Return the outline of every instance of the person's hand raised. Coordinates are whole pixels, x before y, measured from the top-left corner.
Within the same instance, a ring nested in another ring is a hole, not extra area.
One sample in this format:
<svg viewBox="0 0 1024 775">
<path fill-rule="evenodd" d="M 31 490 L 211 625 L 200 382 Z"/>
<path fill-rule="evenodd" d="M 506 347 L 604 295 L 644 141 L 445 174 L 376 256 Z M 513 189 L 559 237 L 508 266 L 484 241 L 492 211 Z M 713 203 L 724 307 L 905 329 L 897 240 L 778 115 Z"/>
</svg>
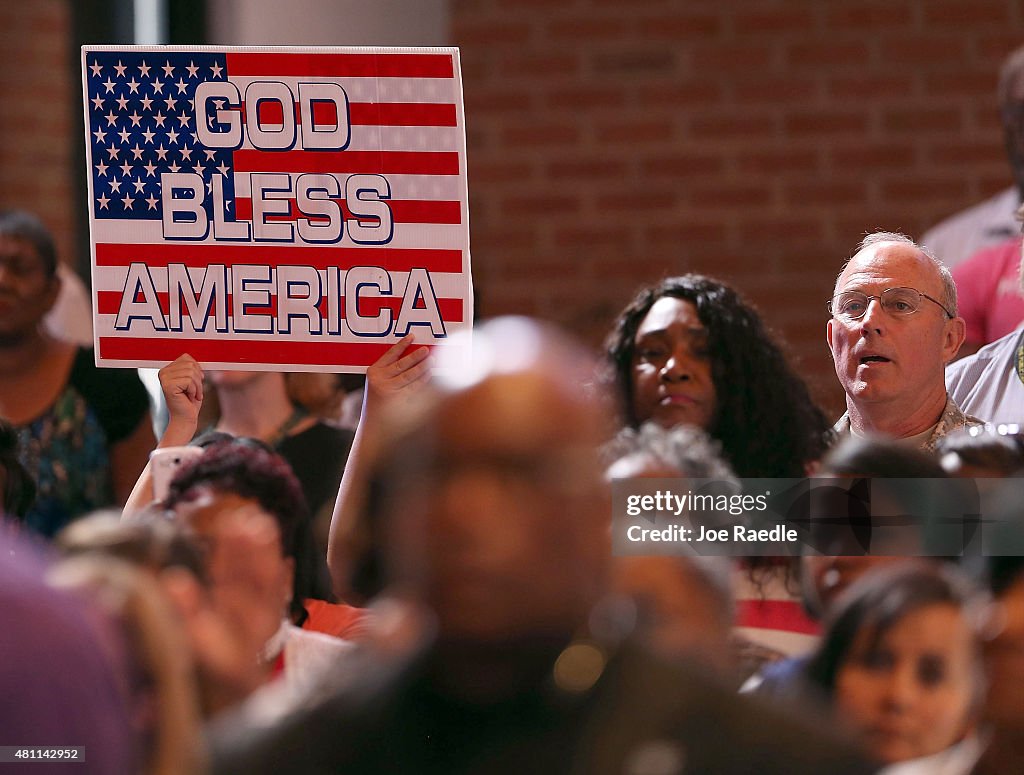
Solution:
<svg viewBox="0 0 1024 775">
<path fill-rule="evenodd" d="M 169 417 L 167 429 L 161 439 L 159 447 L 174 446 L 187 444 L 196 433 L 199 414 L 203 401 L 203 370 L 193 357 L 187 354 L 183 354 L 159 371 L 159 378 L 163 394 L 168 407 Z"/>
</svg>

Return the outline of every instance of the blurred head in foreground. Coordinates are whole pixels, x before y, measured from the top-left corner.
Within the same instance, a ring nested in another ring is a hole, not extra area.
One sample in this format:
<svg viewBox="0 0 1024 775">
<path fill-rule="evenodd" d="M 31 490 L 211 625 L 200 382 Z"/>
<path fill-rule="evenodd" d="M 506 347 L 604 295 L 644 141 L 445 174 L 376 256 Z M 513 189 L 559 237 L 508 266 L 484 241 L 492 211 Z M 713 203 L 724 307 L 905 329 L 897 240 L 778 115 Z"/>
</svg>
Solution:
<svg viewBox="0 0 1024 775">
<path fill-rule="evenodd" d="M 585 387 L 593 379 L 593 363 L 579 347 L 554 330 L 524 318 L 499 318 L 474 330 L 472 366 L 446 371 L 443 349 L 432 389 L 407 409 L 380 454 L 371 486 L 370 507 L 383 526 L 386 571 L 395 594 L 417 601 L 434 611 L 442 640 L 500 643 L 509 639 L 564 638 L 584 627 L 590 610 L 605 591 L 610 553 L 610 510 L 599 458 L 599 445 L 607 437 L 605 405 Z"/>
<path fill-rule="evenodd" d="M 616 557 L 613 562 L 613 586 L 615 591 L 629 600 L 634 608 L 639 632 L 655 650 L 667 657 L 696 659 L 712 667 L 728 680 L 735 669 L 729 639 L 735 611 L 730 577 L 731 563 L 727 558 L 684 556 L 644 556 Z M 649 421 L 637 429 L 628 428 L 618 434 L 608 451 L 613 459 L 606 474 L 609 479 L 672 478 L 683 488 L 687 479 L 735 480 L 732 471 L 719 455 L 718 446 L 699 428 L 679 425 L 668 429 Z"/>
<path fill-rule="evenodd" d="M 267 586 L 267 605 L 280 606 L 279 615 L 287 608 L 292 618 L 303 618 L 302 599 L 311 596 L 316 570 L 319 565 L 312 556 L 312 544 L 305 500 L 300 486 L 286 461 L 263 444 L 247 439 L 228 438 L 215 441 L 205 448 L 202 455 L 181 468 L 172 480 L 165 504 L 202 539 L 214 545 L 231 521 L 238 527 L 247 526 L 256 542 L 268 548 L 253 555 L 252 573 Z"/>
</svg>

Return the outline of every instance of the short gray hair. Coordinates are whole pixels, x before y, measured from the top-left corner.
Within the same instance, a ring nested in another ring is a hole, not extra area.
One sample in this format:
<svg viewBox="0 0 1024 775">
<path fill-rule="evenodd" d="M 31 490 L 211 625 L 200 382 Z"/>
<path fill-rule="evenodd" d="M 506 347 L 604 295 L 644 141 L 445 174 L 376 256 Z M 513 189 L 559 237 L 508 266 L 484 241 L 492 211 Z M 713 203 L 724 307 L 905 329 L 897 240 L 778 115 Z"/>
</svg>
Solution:
<svg viewBox="0 0 1024 775">
<path fill-rule="evenodd" d="M 735 475 L 731 467 L 722 457 L 720 444 L 702 430 L 692 426 L 680 425 L 667 429 L 653 422 L 646 422 L 639 429 L 625 428 L 605 447 L 604 456 L 609 465 L 628 459 L 645 459 L 677 471 L 680 476 L 692 479 L 714 479 L 734 481 Z"/>
<path fill-rule="evenodd" d="M 878 231 L 866 235 L 861 241 L 854 252 L 843 264 L 834 283 L 833 298 L 838 290 L 839 282 L 853 257 L 866 248 L 885 243 L 895 243 L 909 246 L 915 249 L 928 258 L 939 273 L 943 288 L 942 297 L 943 304 L 954 318 L 958 313 L 958 306 L 956 284 L 950 271 L 940 259 L 928 248 L 919 244 L 906 235 L 896 232 Z"/>
</svg>

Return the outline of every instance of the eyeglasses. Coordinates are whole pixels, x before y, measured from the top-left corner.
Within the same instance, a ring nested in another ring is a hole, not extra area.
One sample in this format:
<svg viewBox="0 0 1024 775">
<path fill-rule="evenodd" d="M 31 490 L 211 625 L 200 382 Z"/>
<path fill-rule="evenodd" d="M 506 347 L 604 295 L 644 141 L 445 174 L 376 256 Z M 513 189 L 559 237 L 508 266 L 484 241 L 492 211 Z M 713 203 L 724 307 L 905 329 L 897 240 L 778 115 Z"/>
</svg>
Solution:
<svg viewBox="0 0 1024 775">
<path fill-rule="evenodd" d="M 829 313 L 847 320 L 858 320 L 866 314 L 871 299 L 878 299 L 883 310 L 890 315 L 896 317 L 905 317 L 916 313 L 922 305 L 922 299 L 926 299 L 940 307 L 950 320 L 955 317 L 941 302 L 912 288 L 902 287 L 888 288 L 879 295 L 868 295 L 858 291 L 845 291 L 826 303 Z"/>
</svg>

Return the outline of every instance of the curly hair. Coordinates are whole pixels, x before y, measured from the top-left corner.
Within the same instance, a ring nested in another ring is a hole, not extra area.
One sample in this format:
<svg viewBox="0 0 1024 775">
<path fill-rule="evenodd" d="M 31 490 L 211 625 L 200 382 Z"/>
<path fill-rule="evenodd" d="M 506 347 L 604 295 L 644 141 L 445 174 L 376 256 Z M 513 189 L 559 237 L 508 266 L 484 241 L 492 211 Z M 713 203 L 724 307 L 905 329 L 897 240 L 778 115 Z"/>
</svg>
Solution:
<svg viewBox="0 0 1024 775">
<path fill-rule="evenodd" d="M 280 528 L 283 553 L 287 557 L 294 557 L 298 524 L 307 517 L 307 506 L 299 483 L 285 460 L 270 450 L 238 440 L 216 440 L 204 449 L 203 454 L 190 463 L 184 464 L 171 481 L 165 507 L 172 509 L 180 502 L 189 500 L 194 488 L 205 485 L 219 492 L 230 493 L 256 500 L 264 511 L 274 517 Z"/>
<path fill-rule="evenodd" d="M 614 381 L 621 400 L 625 424 L 636 428 L 640 422 L 634 411 L 633 366 L 636 333 L 651 307 L 662 297 L 680 298 L 693 304 L 708 336 L 716 401 L 715 415 L 706 431 L 723 446 L 721 450 L 739 477 L 803 477 L 806 464 L 821 458 L 831 438 L 830 425 L 821 410 L 815 405 L 803 380 L 790 368 L 780 347 L 774 342 L 755 309 L 730 286 L 697 273 L 664 279 L 641 290 L 618 317 L 605 345 L 610 381 Z"/>
<path fill-rule="evenodd" d="M 196 488 L 206 486 L 219 493 L 230 493 L 257 501 L 262 509 L 273 517 L 279 526 L 283 556 L 295 559 L 293 615 L 304 619 L 300 601 L 307 597 L 331 600 L 332 596 L 320 570 L 322 563 L 315 553 L 307 503 L 300 484 L 286 461 L 263 443 L 250 439 L 211 434 L 212 440 L 205 447 L 202 455 L 181 467 L 172 480 L 163 505 L 170 510 L 194 497 Z"/>
</svg>

